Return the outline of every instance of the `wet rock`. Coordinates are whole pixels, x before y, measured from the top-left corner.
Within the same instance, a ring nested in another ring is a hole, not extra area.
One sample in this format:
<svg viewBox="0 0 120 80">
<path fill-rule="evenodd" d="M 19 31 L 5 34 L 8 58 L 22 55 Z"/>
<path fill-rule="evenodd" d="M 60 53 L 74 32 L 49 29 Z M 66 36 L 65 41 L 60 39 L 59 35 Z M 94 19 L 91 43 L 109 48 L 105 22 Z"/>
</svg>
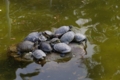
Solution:
<svg viewBox="0 0 120 80">
<path fill-rule="evenodd" d="M 7 52 L 9 57 L 11 57 L 18 61 L 22 61 L 29 62 L 33 61 L 32 56 L 30 59 L 30 54 L 32 53 L 26 53 L 22 58 L 21 56 L 17 54 L 17 45 L 16 44 L 12 44 L 12 45 L 8 47 L 8 52 Z"/>
<path fill-rule="evenodd" d="M 84 45 L 83 44 L 71 43 L 69 45 L 71 48 L 72 49 L 70 53 L 66 54 L 65 57 L 60 57 L 60 54 L 55 52 L 53 52 L 49 54 L 47 54 L 46 58 L 46 62 L 54 61 L 59 62 L 66 62 L 70 60 L 72 59 L 70 58 L 83 58 L 86 54 L 86 50 L 85 52 Z M 21 61 L 29 62 L 34 60 L 32 58 L 31 55 L 30 57 L 31 53 L 27 53 L 22 57 L 20 57 L 17 53 L 16 45 L 14 44 L 10 46 L 9 45 L 8 51 L 8 55 L 16 60 Z"/>
</svg>

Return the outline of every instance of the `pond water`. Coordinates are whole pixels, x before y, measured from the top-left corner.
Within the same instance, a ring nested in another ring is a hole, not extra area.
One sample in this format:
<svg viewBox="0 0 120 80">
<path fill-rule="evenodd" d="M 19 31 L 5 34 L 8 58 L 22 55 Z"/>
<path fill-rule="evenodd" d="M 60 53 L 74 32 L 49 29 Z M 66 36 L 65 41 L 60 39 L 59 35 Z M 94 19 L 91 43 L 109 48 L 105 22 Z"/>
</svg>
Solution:
<svg viewBox="0 0 120 80">
<path fill-rule="evenodd" d="M 120 27 L 119 29 L 120 23 L 120 1 L 116 0 L 0 0 L 0 67 L 0 80 L 119 80 L 120 78 Z M 26 35 L 28 35 L 30 32 L 37 31 L 52 30 L 61 26 L 63 25 L 73 25 L 76 29 L 78 31 L 86 35 L 88 39 L 87 46 L 87 54 L 84 59 L 78 58 L 80 57 L 74 58 L 72 58 L 65 61 L 60 62 L 52 61 L 48 62 L 42 66 L 40 64 L 36 64 L 35 62 L 30 63 L 24 62 L 20 62 L 10 59 L 7 55 L 7 49 L 11 44 L 15 44 L 18 43 L 24 39 Z"/>
</svg>

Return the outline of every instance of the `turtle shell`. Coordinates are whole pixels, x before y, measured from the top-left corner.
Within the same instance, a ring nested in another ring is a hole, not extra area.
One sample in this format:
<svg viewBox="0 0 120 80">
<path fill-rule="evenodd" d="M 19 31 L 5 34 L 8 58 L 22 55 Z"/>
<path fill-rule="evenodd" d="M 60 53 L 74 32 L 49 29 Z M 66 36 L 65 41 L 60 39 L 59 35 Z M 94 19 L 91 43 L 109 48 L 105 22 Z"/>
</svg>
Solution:
<svg viewBox="0 0 120 80">
<path fill-rule="evenodd" d="M 41 50 L 37 50 L 39 49 L 35 50 L 32 54 L 32 56 L 36 59 L 44 59 L 45 56 L 46 58 L 46 54 Z"/>
<path fill-rule="evenodd" d="M 51 52 L 52 50 L 52 48 L 48 42 L 42 42 L 39 44 L 39 48 L 45 52 Z"/>
<path fill-rule="evenodd" d="M 82 41 L 86 40 L 86 36 L 80 33 L 76 33 L 74 39 L 74 41 L 78 42 L 82 42 Z"/>
<path fill-rule="evenodd" d="M 17 51 L 21 53 L 28 52 L 30 52 L 34 50 L 35 49 L 34 45 L 35 46 L 33 42 L 29 41 L 24 41 L 20 43 L 17 45 Z"/>
<path fill-rule="evenodd" d="M 39 40 L 39 33 L 37 32 L 33 32 L 29 34 L 24 40 L 24 41 L 28 41 L 35 42 Z"/>
<path fill-rule="evenodd" d="M 62 36 L 62 35 L 70 30 L 70 27 L 68 26 L 62 26 L 55 31 L 55 35 L 59 37 Z"/>
<path fill-rule="evenodd" d="M 71 47 L 64 43 L 58 43 L 54 45 L 54 50 L 60 53 L 67 53 L 71 52 Z"/>
<path fill-rule="evenodd" d="M 70 32 L 67 32 L 63 35 L 62 36 L 60 39 L 61 42 L 68 44 L 72 41 L 73 41 L 74 37 L 74 32 L 72 31 L 68 31 Z"/>
</svg>

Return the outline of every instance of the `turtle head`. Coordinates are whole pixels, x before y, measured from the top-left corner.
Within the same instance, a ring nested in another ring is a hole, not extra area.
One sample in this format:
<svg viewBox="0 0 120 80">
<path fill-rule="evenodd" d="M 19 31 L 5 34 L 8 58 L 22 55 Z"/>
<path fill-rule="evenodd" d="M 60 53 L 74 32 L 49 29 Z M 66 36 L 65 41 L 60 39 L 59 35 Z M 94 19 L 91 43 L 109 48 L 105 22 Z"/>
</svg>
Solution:
<svg viewBox="0 0 120 80">
<path fill-rule="evenodd" d="M 71 25 L 69 25 L 70 30 L 74 27 Z"/>
<path fill-rule="evenodd" d="M 58 35 L 53 34 L 51 37 L 52 38 L 58 38 L 60 36 Z"/>
<path fill-rule="evenodd" d="M 44 55 L 41 59 L 41 60 L 45 60 L 46 58 Z"/>
<path fill-rule="evenodd" d="M 41 33 L 43 34 L 41 35 L 44 35 L 46 38 L 48 35 L 45 31 Z"/>
<path fill-rule="evenodd" d="M 44 34 L 42 35 L 47 35 L 47 33 L 45 31 L 40 33 Z"/>
</svg>

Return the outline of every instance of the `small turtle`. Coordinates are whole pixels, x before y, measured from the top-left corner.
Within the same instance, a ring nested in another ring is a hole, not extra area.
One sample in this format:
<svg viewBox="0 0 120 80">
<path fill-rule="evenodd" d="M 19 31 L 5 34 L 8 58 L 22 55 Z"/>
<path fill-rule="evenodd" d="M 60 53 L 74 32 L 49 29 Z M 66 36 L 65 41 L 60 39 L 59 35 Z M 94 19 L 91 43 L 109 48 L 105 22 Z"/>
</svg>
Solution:
<svg viewBox="0 0 120 80">
<path fill-rule="evenodd" d="M 79 43 L 83 42 L 84 40 L 86 44 L 87 41 L 86 36 L 80 33 L 76 33 L 74 38 L 74 42 L 75 41 Z"/>
<path fill-rule="evenodd" d="M 66 32 L 65 35 L 64 33 L 60 39 L 61 42 L 68 44 L 72 41 L 73 41 L 74 37 L 74 32 L 72 31 L 68 31 L 70 32 Z"/>
<path fill-rule="evenodd" d="M 66 53 L 72 52 L 71 51 L 71 47 L 64 43 L 58 43 L 54 45 L 53 48 L 55 51 L 59 52 L 61 57 L 64 57 Z"/>
<path fill-rule="evenodd" d="M 37 61 L 39 64 L 40 62 L 39 61 L 45 60 L 46 55 L 43 51 L 39 49 L 40 50 L 36 49 L 37 50 L 33 51 L 32 56 L 36 62 Z"/>
<path fill-rule="evenodd" d="M 62 26 L 55 31 L 55 36 L 61 37 L 63 34 L 71 30 L 72 26 Z"/>
<path fill-rule="evenodd" d="M 33 32 L 29 34 L 28 35 L 24 40 L 25 41 L 38 42 L 39 38 L 39 33 L 37 32 Z"/>
<path fill-rule="evenodd" d="M 39 41 L 41 42 L 42 41 L 46 41 L 48 39 L 41 33 L 43 32 L 39 32 Z"/>
<path fill-rule="evenodd" d="M 49 41 L 51 42 L 49 42 L 52 47 L 54 46 L 54 44 L 59 43 L 60 43 L 60 39 L 58 38 L 54 38 Z"/>
<path fill-rule="evenodd" d="M 55 35 L 50 31 L 47 30 L 42 33 L 48 40 L 49 40 L 55 37 Z"/>
<path fill-rule="evenodd" d="M 27 52 L 31 52 L 36 48 L 36 44 L 30 41 L 22 41 L 24 42 L 20 42 L 17 46 L 17 51 L 19 55 L 23 55 L 21 54 Z"/>
<path fill-rule="evenodd" d="M 38 49 L 40 49 L 44 51 L 44 52 L 51 53 L 52 49 L 51 44 L 50 46 L 49 42 L 43 41 L 45 42 L 40 42 L 39 47 L 38 45 Z"/>
</svg>

